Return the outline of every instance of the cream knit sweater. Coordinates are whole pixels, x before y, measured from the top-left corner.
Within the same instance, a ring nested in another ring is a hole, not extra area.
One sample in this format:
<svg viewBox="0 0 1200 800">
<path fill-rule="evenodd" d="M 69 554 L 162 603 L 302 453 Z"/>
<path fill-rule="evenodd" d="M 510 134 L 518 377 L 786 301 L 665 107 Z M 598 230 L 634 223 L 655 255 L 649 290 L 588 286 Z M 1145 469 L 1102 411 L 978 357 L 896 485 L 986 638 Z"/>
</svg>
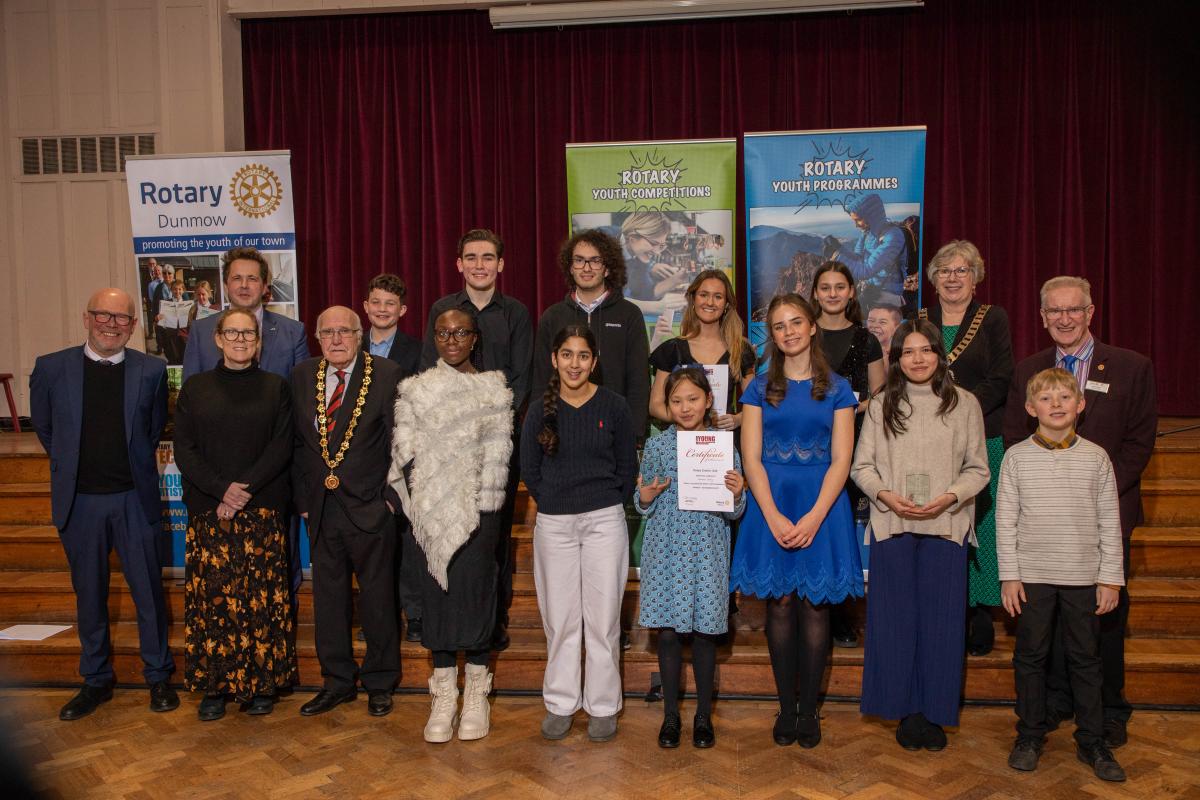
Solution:
<svg viewBox="0 0 1200 800">
<path fill-rule="evenodd" d="M 982 413 L 978 401 L 969 392 L 956 388 L 959 403 L 944 418 L 936 415 L 940 401 L 930 386 L 908 384 L 907 395 L 911 411 L 905 432 L 898 436 L 885 436 L 881 398 L 871 399 L 856 450 L 851 476 L 871 501 L 871 527 L 878 541 L 903 533 L 918 533 L 948 538 L 960 544 L 969 536 L 974 542 L 975 495 L 987 485 L 990 477 L 988 466 Z M 899 517 L 878 500 L 878 493 L 887 489 L 905 495 L 906 475 L 916 473 L 928 475 L 930 501 L 948 491 L 959 498 L 946 512 L 931 520 L 910 520 Z"/>
</svg>

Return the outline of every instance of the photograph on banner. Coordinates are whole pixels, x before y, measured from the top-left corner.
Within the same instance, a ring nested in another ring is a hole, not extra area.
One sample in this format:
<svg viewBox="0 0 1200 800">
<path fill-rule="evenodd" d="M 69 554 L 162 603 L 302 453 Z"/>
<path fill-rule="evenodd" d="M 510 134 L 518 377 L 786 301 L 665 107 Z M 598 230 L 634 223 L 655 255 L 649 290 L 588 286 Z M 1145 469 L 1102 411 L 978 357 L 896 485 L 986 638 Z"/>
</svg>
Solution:
<svg viewBox="0 0 1200 800">
<path fill-rule="evenodd" d="M 736 148 L 735 139 L 711 140 L 580 144 L 567 144 L 568 209 L 571 235 L 587 229 L 599 229 L 620 242 L 628 275 L 624 295 L 642 311 L 652 347 L 679 334 L 688 287 L 700 272 L 710 269 L 722 270 L 734 280 Z"/>
<path fill-rule="evenodd" d="M 760 353 L 766 341 L 765 315 L 772 296 L 793 291 L 810 299 L 815 275 L 825 262 L 842 262 L 852 274 L 865 325 L 887 353 L 892 333 L 904 317 L 915 313 L 920 301 L 920 265 L 926 128 L 924 127 L 746 134 L 744 140 L 745 185 L 747 222 L 747 290 L 750 338 Z"/>
<path fill-rule="evenodd" d="M 175 401 L 182 386 L 184 356 L 200 322 L 219 313 L 230 305 L 222 275 L 222 257 L 232 248 L 253 247 L 265 257 L 269 273 L 263 304 L 269 311 L 299 320 L 294 220 L 291 196 L 290 153 L 283 152 L 137 157 L 127 158 L 126 169 L 136 275 L 145 352 L 167 362 L 169 419 L 158 454 L 165 526 L 171 531 L 173 566 L 182 567 L 187 515 L 172 442 Z"/>
</svg>

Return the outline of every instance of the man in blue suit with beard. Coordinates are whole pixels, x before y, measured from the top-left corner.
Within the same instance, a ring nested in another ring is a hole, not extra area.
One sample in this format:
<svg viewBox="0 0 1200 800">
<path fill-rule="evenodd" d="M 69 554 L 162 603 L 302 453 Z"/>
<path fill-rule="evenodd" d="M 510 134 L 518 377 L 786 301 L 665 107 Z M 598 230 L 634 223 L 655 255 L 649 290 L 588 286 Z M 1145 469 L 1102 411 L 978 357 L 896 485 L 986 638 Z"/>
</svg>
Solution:
<svg viewBox="0 0 1200 800">
<path fill-rule="evenodd" d="M 112 697 L 115 675 L 110 659 L 108 604 L 110 551 L 115 547 L 136 608 L 144 678 L 151 687 L 151 711 L 171 711 L 179 706 L 178 694 L 167 683 L 175 665 L 168 647 L 168 624 L 157 545 L 163 526 L 156 452 L 167 414 L 166 364 L 125 346 L 137 324 L 133 299 L 121 289 L 109 288 L 94 293 L 83 316 L 87 343 L 38 358 L 30 380 L 32 425 L 50 458 L 52 515 L 69 562 L 77 604 L 77 626 L 81 647 L 80 670 L 85 685 L 60 711 L 60 720 L 74 720 L 88 715 Z"/>
<path fill-rule="evenodd" d="M 221 258 L 226 298 L 232 308 L 239 308 L 254 314 L 258 320 L 261 333 L 261 351 L 258 362 L 262 369 L 289 379 L 294 366 L 310 356 L 303 324 L 263 308 L 263 299 L 271 280 L 267 260 L 253 247 L 231 249 Z M 214 335 L 219 314 L 193 323 L 183 361 L 183 377 L 185 381 L 192 375 L 215 368 L 222 357 L 215 344 Z"/>
</svg>

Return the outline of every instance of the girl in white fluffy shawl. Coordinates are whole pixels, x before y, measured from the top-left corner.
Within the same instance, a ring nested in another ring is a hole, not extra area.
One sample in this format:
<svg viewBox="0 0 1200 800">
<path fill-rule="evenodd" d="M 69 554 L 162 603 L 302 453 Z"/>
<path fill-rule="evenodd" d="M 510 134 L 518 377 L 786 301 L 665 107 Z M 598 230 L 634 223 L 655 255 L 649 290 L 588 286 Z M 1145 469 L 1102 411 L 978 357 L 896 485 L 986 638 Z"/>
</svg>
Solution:
<svg viewBox="0 0 1200 800">
<path fill-rule="evenodd" d="M 487 734 L 491 720 L 487 700 L 491 688 L 490 647 L 495 621 L 499 571 L 496 555 L 499 538 L 499 510 L 504 500 L 508 463 L 512 448 L 512 394 L 501 371 L 477 372 L 470 355 L 479 345 L 479 332 L 471 314 L 452 308 L 435 319 L 434 330 L 439 359 L 434 368 L 401 382 L 395 409 L 395 428 L 389 482 L 401 498 L 415 538 L 425 555 L 428 569 L 422 583 L 422 644 L 433 653 L 432 711 L 424 733 L 427 742 L 446 742 L 452 737 L 457 715 L 457 652 L 466 651 L 466 678 L 459 739 L 479 739 Z"/>
</svg>

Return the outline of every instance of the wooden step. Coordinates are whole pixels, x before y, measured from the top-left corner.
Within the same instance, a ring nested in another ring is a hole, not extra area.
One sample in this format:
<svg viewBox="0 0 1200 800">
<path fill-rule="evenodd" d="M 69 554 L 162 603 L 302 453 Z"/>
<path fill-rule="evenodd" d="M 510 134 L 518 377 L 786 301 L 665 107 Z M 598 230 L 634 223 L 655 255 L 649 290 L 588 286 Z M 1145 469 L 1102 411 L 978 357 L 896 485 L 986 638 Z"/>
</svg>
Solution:
<svg viewBox="0 0 1200 800">
<path fill-rule="evenodd" d="M 0 434 L 0 483 L 19 483 L 46 482 L 50 480 L 49 460 L 35 434 L 27 431 L 20 434 Z"/>
<path fill-rule="evenodd" d="M 1143 480 L 1140 487 L 1147 526 L 1200 526 L 1200 480 L 1171 478 L 1167 479 Z"/>
<path fill-rule="evenodd" d="M 1183 428 L 1187 428 L 1197 423 L 1197 418 L 1160 418 L 1158 428 L 1159 434 L 1151 457 L 1142 478 L 1156 480 L 1170 478 L 1200 478 L 1200 429 L 1188 430 L 1176 433 L 1167 433 Z"/>
<path fill-rule="evenodd" d="M 1130 571 L 1132 577 L 1200 577 L 1200 527 L 1139 527 L 1132 533 L 1130 553 Z"/>
<path fill-rule="evenodd" d="M 1131 640 L 1126 647 L 1126 691 L 1131 702 L 1200 705 L 1200 639 Z M 42 642 L 0 642 L 0 670 L 5 685 L 77 683 L 78 645 L 74 628 Z M 718 651 L 719 688 L 726 694 L 771 696 L 775 693 L 768 651 L 763 644 L 724 644 Z M 495 687 L 501 690 L 540 691 L 545 667 L 545 643 L 514 632 L 512 646 L 495 657 Z M 991 655 L 965 659 L 966 678 L 964 692 L 972 700 L 1008 700 L 1014 696 L 1011 668 L 1012 638 L 1000 637 Z M 856 696 L 860 693 L 863 651 L 859 649 L 833 649 L 825 690 L 832 695 Z M 113 626 L 114 660 L 119 682 L 138 684 L 142 681 L 136 626 L 128 621 Z M 642 692 L 649 686 L 650 673 L 657 671 L 657 657 L 649 644 L 625 650 L 621 664 L 626 692 Z M 432 666 L 429 654 L 418 643 L 401 643 L 402 673 L 401 686 L 416 689 L 425 688 Z M 321 681 L 311 626 L 302 625 L 297 628 L 297 646 L 302 686 L 318 686 Z M 179 668 L 173 680 L 182 681 L 182 626 L 172 626 L 170 641 Z M 365 644 L 355 641 L 355 654 L 360 658 L 365 654 Z"/>
<path fill-rule="evenodd" d="M 0 483 L 0 524 L 50 525 L 52 520 L 49 482 Z"/>
</svg>

